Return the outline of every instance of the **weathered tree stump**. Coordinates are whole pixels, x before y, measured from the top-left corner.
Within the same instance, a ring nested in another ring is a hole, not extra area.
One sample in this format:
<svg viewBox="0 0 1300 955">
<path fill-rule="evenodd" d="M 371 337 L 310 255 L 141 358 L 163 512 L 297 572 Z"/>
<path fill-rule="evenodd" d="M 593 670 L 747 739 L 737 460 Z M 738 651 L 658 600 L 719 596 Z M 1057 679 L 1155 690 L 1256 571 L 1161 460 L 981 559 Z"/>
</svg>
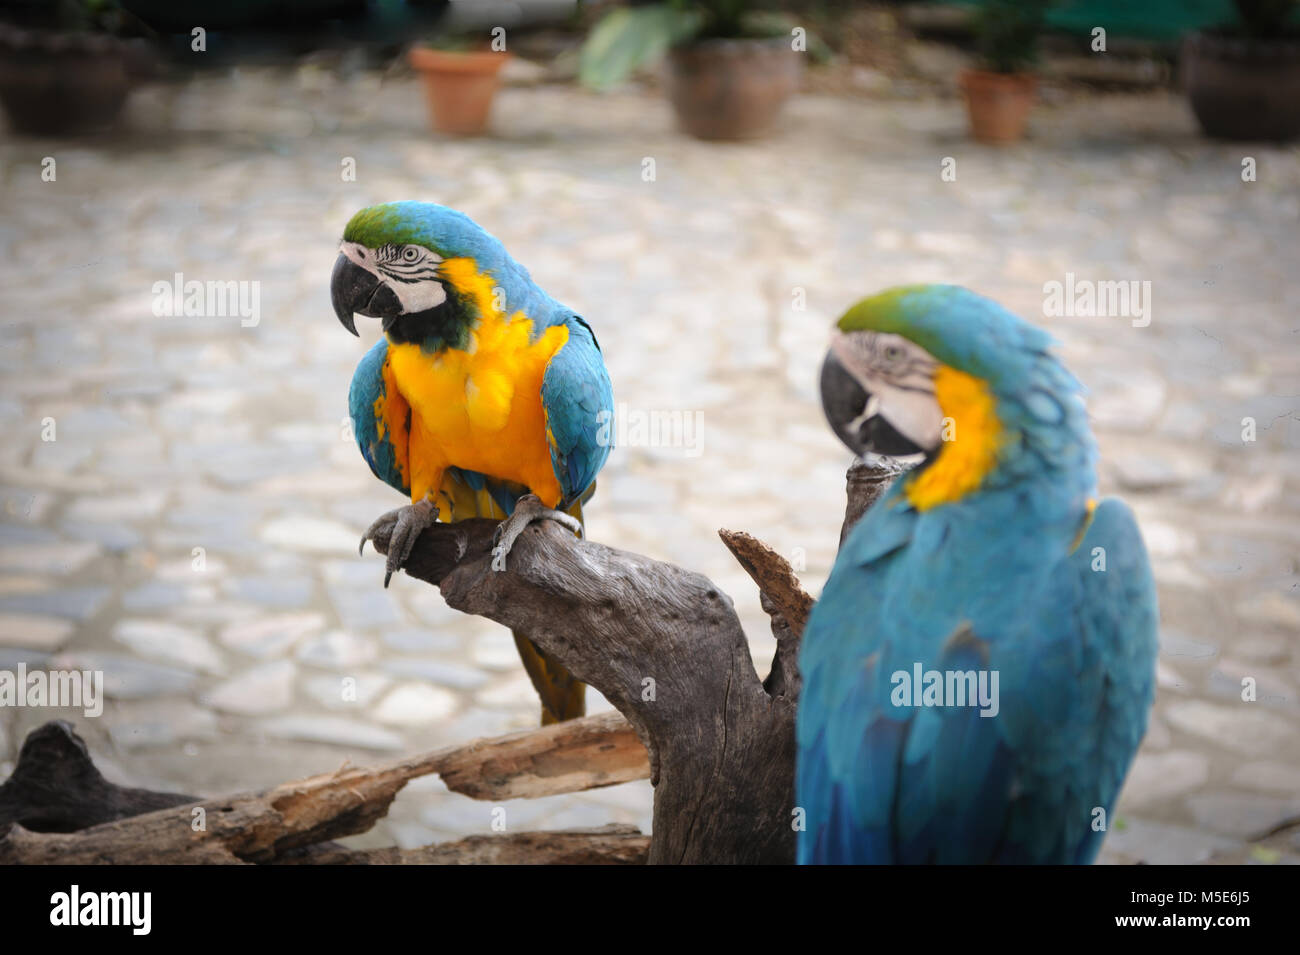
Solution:
<svg viewBox="0 0 1300 955">
<path fill-rule="evenodd" d="M 490 570 L 494 520 L 478 519 L 426 529 L 405 566 L 408 574 L 438 586 L 449 605 L 524 632 L 578 678 L 599 690 L 623 716 L 608 713 L 361 769 L 348 768 L 255 793 L 212 800 L 116 787 L 104 780 L 67 724 L 48 724 L 28 736 L 14 774 L 0 789 L 0 862 L 430 863 L 513 862 L 791 863 L 794 858 L 794 715 L 800 686 L 797 663 L 800 636 L 813 602 L 785 560 L 749 534 L 724 530 L 719 535 L 757 585 L 778 646 L 768 678 L 760 681 L 732 602 L 708 578 L 676 566 L 575 537 L 549 521 L 532 526 L 515 542 L 505 573 Z M 326 841 L 370 828 L 409 779 L 439 772 L 450 788 L 474 798 L 495 799 L 548 795 L 650 777 L 655 787 L 652 836 L 617 827 L 589 831 L 485 836 L 417 850 L 350 851 Z M 844 534 L 898 473 L 892 468 L 859 464 L 850 469 Z"/>
</svg>

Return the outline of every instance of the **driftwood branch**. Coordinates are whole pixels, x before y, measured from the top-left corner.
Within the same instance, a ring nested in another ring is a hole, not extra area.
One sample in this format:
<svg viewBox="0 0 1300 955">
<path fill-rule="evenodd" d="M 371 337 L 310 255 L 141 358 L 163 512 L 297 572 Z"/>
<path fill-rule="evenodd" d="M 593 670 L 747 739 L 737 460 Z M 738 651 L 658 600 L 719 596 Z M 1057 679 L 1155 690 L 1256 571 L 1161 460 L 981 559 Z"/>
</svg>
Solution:
<svg viewBox="0 0 1300 955">
<path fill-rule="evenodd" d="M 524 632 L 580 679 L 594 686 L 620 711 L 401 759 L 368 769 L 348 767 L 260 792 L 212 800 L 117 787 L 102 778 L 68 725 L 51 723 L 29 735 L 13 775 L 0 789 L 0 862 L 158 862 L 372 864 L 498 862 L 789 863 L 794 855 L 793 805 L 794 717 L 799 688 L 797 661 L 800 637 L 813 603 L 785 559 L 744 532 L 720 531 L 723 541 L 758 585 L 778 646 L 769 675 L 761 682 L 731 600 L 703 575 L 590 541 L 581 541 L 547 521 L 531 527 L 517 540 L 503 574 L 489 569 L 494 521 L 478 519 L 427 529 L 406 564 L 408 574 L 439 586 L 448 604 Z M 369 829 L 409 779 L 438 772 L 451 789 L 477 799 L 532 797 L 610 785 L 650 775 L 656 787 L 652 837 L 622 829 L 482 836 L 416 850 L 348 850 L 328 840 Z M 896 470 L 858 464 L 850 470 L 844 534 L 897 474 Z"/>
<path fill-rule="evenodd" d="M 574 538 L 557 525 L 542 523 L 527 530 L 514 545 L 507 574 L 490 571 L 490 532 L 472 540 L 457 567 L 436 581 L 418 546 L 407 573 L 438 583 L 450 607 L 488 617 L 524 633 L 578 677 L 600 691 L 626 716 L 650 752 L 652 780 L 656 786 L 651 862 L 788 861 L 792 856 L 793 704 L 769 697 L 756 675 L 744 634 L 729 599 L 708 578 L 645 557 Z"/>
<path fill-rule="evenodd" d="M 723 529 L 719 531 L 719 536 L 746 572 L 754 581 L 775 612 L 782 614 L 796 640 L 801 634 L 814 602 L 813 598 L 802 589 L 794 570 L 786 560 L 761 541 L 746 533 Z"/>
<path fill-rule="evenodd" d="M 803 589 L 792 566 L 766 544 L 746 533 L 722 529 L 719 536 L 760 590 L 760 602 L 764 611 L 769 614 L 772 632 L 778 646 L 768 677 L 763 683 L 764 690 L 773 698 L 797 700 L 801 685 L 798 670 L 798 653 L 803 630 L 814 601 Z"/>
<path fill-rule="evenodd" d="M 645 864 L 651 839 L 632 826 L 612 824 L 596 829 L 529 832 L 505 835 L 476 835 L 452 842 L 411 849 L 388 848 L 350 851 L 340 847 L 299 857 L 288 857 L 279 861 L 283 864 L 456 865 L 479 864 L 519 865 L 530 864 L 623 865 Z"/>
<path fill-rule="evenodd" d="M 679 567 L 589 541 L 578 541 L 547 521 L 531 527 L 516 542 L 505 574 L 489 570 L 493 522 L 484 520 L 435 527 L 421 537 L 406 566 L 407 574 L 438 585 L 449 605 L 523 631 L 576 676 L 599 690 L 631 723 L 650 752 L 655 798 L 650 862 L 791 862 L 794 848 L 793 812 L 794 716 L 798 687 L 797 644 L 812 603 L 784 559 L 748 535 L 723 531 L 724 541 L 759 585 L 779 647 L 767 682 L 760 681 L 732 603 L 709 579 Z M 849 470 L 847 519 L 856 521 L 898 472 L 860 464 Z"/>
<path fill-rule="evenodd" d="M 617 712 L 607 712 L 534 730 L 523 731 L 445 750 L 431 758 L 447 788 L 475 799 L 495 801 L 517 798 L 531 798 L 587 790 L 645 778 L 649 775 L 649 758 L 631 725 Z"/>
<path fill-rule="evenodd" d="M 846 477 L 846 509 L 839 542 L 841 548 L 848 534 L 870 507 L 886 493 L 892 484 L 907 468 L 891 459 L 877 457 L 869 464 L 858 461 L 849 468 Z"/>
<path fill-rule="evenodd" d="M 540 729 L 438 750 L 371 768 L 346 768 L 260 791 L 204 801 L 192 796 L 118 787 L 105 779 L 94 766 L 83 743 L 66 722 L 51 722 L 30 733 L 12 775 L 0 788 L 0 863 L 236 863 L 282 861 L 297 851 L 296 861 L 345 861 L 339 848 L 320 850 L 317 843 L 367 830 L 384 815 L 396 794 L 411 778 L 439 773 L 451 789 L 481 800 L 534 797 L 588 789 L 643 778 L 648 774 L 647 754 L 629 725 L 617 713 L 605 713 Z"/>
</svg>

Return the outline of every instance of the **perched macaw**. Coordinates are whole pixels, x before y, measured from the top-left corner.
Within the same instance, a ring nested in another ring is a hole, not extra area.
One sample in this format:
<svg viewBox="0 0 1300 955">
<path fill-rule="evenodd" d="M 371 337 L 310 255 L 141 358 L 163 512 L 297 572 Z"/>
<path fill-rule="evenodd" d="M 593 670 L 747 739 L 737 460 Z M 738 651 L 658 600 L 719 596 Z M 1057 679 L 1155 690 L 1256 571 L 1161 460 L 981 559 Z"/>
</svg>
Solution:
<svg viewBox="0 0 1300 955">
<path fill-rule="evenodd" d="M 806 812 L 797 850 L 800 863 L 1089 863 L 1097 853 L 1126 773 L 1143 736 L 1154 692 L 1158 605 L 1147 555 L 1131 509 L 1115 498 L 1095 502 L 1095 448 L 1077 381 L 1051 352 L 1052 338 L 994 303 L 958 286 L 899 287 L 858 302 L 838 321 L 820 378 L 824 409 L 835 432 L 855 454 L 924 455 L 863 517 L 845 539 L 827 584 L 806 625 L 800 659 L 803 684 L 797 717 L 797 805 Z"/>
<path fill-rule="evenodd" d="M 477 516 L 501 518 L 492 568 L 500 571 L 517 535 L 531 522 L 547 517 L 581 533 L 582 504 L 593 494 L 596 476 L 610 452 L 608 419 L 613 410 L 611 385 L 596 338 L 585 320 L 544 293 L 498 241 L 462 213 L 433 203 L 402 201 L 361 209 L 347 224 L 331 280 L 332 304 L 341 323 L 355 335 L 354 313 L 381 318 L 384 336 L 362 359 L 350 384 L 349 407 L 359 448 L 375 475 L 409 496 L 412 503 L 381 516 L 363 535 L 362 545 L 384 526 L 392 527 L 384 584 L 406 560 L 419 533 L 436 520 L 455 521 Z M 527 671 L 542 699 L 544 724 L 570 719 L 585 712 L 584 685 L 539 651 L 524 633 L 514 637 Z"/>
</svg>

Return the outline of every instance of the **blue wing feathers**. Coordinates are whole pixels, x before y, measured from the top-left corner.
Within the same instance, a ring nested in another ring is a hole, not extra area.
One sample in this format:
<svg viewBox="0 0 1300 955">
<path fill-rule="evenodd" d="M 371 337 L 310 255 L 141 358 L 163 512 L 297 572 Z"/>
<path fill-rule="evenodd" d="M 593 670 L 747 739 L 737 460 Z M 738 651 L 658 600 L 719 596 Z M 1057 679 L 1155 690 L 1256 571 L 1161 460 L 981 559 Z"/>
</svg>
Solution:
<svg viewBox="0 0 1300 955">
<path fill-rule="evenodd" d="M 355 370 L 349 391 L 349 410 L 354 436 L 363 457 L 375 475 L 397 490 L 409 495 L 410 489 L 397 464 L 398 458 L 406 456 L 406 449 L 394 446 L 394 436 L 385 429 L 381 438 L 381 427 L 375 416 L 375 402 L 386 397 L 386 386 L 382 372 L 387 356 L 387 341 L 382 339 L 365 354 Z"/>
<path fill-rule="evenodd" d="M 569 329 L 569 339 L 548 364 L 542 383 L 542 400 L 546 415 L 552 463 L 563 494 L 562 504 L 566 505 L 580 498 L 588 489 L 605 463 L 611 448 L 613 404 L 612 387 L 595 337 L 587 323 L 569 312 L 562 319 Z"/>
<path fill-rule="evenodd" d="M 851 534 L 809 622 L 800 664 L 805 680 L 799 715 L 798 803 L 807 809 L 809 830 L 800 841 L 800 862 L 1089 862 L 1104 835 L 1092 830 L 1093 811 L 1100 806 L 1109 814 L 1145 727 L 1154 688 L 1156 606 L 1153 581 L 1136 523 L 1126 505 L 1111 498 L 1098 505 L 1081 546 L 1050 561 L 1033 554 L 1042 569 L 1030 583 L 975 599 L 967 592 L 945 599 L 918 599 L 937 577 L 958 586 L 965 576 L 951 573 L 938 549 L 922 565 L 906 560 L 918 542 L 902 543 L 916 514 L 891 506 L 887 496 Z M 894 708 L 887 676 L 920 660 L 926 669 L 998 671 L 1000 712 L 982 718 L 977 707 Z M 841 663 L 846 638 L 868 665 L 854 669 Z M 1096 548 L 1105 549 L 1105 571 L 1094 570 Z M 949 611 L 980 606 L 969 622 Z M 950 640 L 952 634 L 968 626 L 974 639 Z M 873 605 L 894 610 L 864 615 L 862 607 Z"/>
</svg>

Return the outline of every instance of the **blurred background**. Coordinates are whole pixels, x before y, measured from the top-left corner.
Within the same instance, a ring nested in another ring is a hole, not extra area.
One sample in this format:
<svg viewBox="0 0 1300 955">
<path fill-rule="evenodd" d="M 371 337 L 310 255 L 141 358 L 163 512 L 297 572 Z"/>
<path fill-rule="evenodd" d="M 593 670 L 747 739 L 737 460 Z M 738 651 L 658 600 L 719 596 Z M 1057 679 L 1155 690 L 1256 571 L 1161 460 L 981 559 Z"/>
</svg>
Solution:
<svg viewBox="0 0 1300 955">
<path fill-rule="evenodd" d="M 1161 592 L 1159 699 L 1101 859 L 1108 862 L 1300 862 L 1300 286 L 1295 275 L 1300 202 L 1300 54 L 1294 3 L 1205 0 L 944 3 L 668 2 L 313 0 L 8 0 L 0 5 L 0 376 L 0 669 L 80 666 L 105 672 L 108 703 L 98 719 L 74 710 L 0 708 L 0 780 L 10 772 L 25 733 L 52 717 L 73 720 L 105 775 L 122 784 L 212 796 L 536 725 L 538 705 L 504 628 L 448 610 L 435 588 L 399 575 L 385 591 L 381 558 L 355 555 L 360 531 L 402 500 L 363 464 L 345 419 L 350 374 L 379 328 L 362 322 L 363 344 L 341 330 L 328 301 L 329 272 L 346 219 L 371 203 L 412 197 L 458 207 L 500 238 L 543 288 L 587 317 L 600 339 L 619 402 L 620 439 L 586 513 L 592 538 L 705 572 L 734 600 L 763 674 L 774 649 L 755 589 L 715 536 L 719 526 L 751 531 L 789 557 L 815 595 L 834 561 L 848 456 L 823 422 L 814 382 L 831 321 L 859 297 L 896 283 L 962 283 L 1049 327 L 1085 385 L 1102 452 L 1101 490 L 1126 496 L 1140 515 Z M 403 790 L 386 821 L 351 844 L 413 846 L 491 829 L 492 810 L 424 778 Z M 651 788 L 647 782 L 505 806 L 510 830 L 650 822 Z M 1049 288 L 1136 282 L 1127 308 L 1053 310 Z M 235 290 L 228 302 L 182 307 L 189 282 Z"/>
</svg>

